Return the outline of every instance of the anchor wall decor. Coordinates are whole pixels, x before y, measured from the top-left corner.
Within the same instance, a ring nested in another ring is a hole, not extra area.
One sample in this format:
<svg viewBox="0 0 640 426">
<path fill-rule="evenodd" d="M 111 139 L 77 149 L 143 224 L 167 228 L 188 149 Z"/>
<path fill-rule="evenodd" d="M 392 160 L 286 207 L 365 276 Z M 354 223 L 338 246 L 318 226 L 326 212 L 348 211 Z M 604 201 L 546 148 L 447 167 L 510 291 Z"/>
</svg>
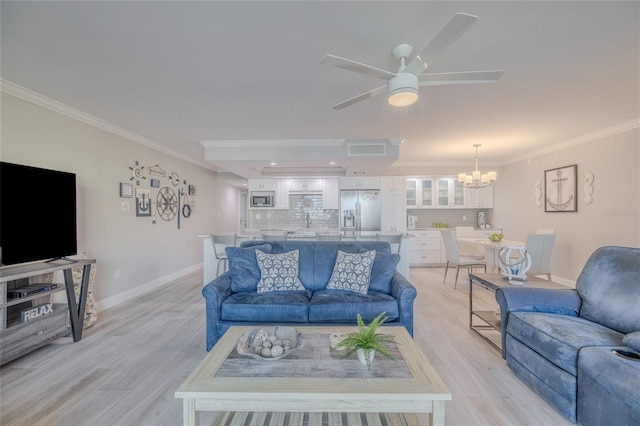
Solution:
<svg viewBox="0 0 640 426">
<path fill-rule="evenodd" d="M 577 212 L 577 164 L 545 171 L 545 212 Z"/>
</svg>

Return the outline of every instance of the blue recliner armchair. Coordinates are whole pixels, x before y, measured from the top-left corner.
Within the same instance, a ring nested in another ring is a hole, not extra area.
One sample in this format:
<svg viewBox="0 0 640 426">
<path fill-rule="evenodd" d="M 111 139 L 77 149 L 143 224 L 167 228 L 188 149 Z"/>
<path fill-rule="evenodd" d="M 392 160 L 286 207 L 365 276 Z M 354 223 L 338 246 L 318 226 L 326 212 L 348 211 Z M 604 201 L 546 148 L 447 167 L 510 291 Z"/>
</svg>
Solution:
<svg viewBox="0 0 640 426">
<path fill-rule="evenodd" d="M 501 288 L 496 291 L 496 299 L 501 307 L 502 354 L 511 370 L 550 404 L 574 423 L 601 425 L 640 425 L 640 362 L 617 355 L 613 350 L 618 349 L 640 354 L 640 249 L 608 246 L 597 249 L 587 261 L 576 283 L 576 289 L 558 290 L 525 288 Z"/>
</svg>

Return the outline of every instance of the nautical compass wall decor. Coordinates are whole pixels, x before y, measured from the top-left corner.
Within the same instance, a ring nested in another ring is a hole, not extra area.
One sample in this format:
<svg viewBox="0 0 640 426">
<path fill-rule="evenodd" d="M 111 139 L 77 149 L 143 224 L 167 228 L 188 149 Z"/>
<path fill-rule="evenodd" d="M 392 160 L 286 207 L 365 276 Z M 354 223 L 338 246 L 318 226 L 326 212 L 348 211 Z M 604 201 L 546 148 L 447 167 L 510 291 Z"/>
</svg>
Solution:
<svg viewBox="0 0 640 426">
<path fill-rule="evenodd" d="M 162 187 L 158 193 L 157 198 L 157 207 L 158 213 L 163 220 L 168 221 L 173 220 L 176 216 L 178 209 L 178 201 L 177 196 L 174 190 L 168 187 Z"/>
<path fill-rule="evenodd" d="M 577 212 L 577 165 L 572 165 L 545 171 L 545 212 Z"/>
</svg>

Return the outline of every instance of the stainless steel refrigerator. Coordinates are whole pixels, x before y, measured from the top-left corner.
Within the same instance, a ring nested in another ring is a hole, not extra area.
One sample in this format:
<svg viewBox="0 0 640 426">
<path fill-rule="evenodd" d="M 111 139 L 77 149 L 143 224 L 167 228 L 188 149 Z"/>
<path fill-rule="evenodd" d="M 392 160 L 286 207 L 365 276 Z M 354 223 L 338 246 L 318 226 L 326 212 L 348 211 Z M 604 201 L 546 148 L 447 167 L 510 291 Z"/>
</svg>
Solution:
<svg viewBox="0 0 640 426">
<path fill-rule="evenodd" d="M 352 233 L 358 233 L 364 231 L 381 231 L 381 215 L 380 194 L 378 190 L 341 190 L 341 204 L 340 202 L 341 213 L 340 229 L 347 234 Z"/>
</svg>

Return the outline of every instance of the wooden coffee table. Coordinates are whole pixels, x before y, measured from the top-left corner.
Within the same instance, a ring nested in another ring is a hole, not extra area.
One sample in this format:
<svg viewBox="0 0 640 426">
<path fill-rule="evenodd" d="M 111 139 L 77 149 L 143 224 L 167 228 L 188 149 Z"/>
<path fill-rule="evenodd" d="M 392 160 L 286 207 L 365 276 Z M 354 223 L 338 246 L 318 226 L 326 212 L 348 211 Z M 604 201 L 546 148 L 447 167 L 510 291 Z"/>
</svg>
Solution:
<svg viewBox="0 0 640 426">
<path fill-rule="evenodd" d="M 444 425 L 445 402 L 452 399 L 448 389 L 412 339 L 404 327 L 384 327 L 381 331 L 393 336 L 396 346 L 390 349 L 394 356 L 394 361 L 376 355 L 370 372 L 355 356 L 344 359 L 343 352 L 330 349 L 330 334 L 354 332 L 355 327 L 302 327 L 297 328 L 303 335 L 305 346 L 282 359 L 269 361 L 239 355 L 236 350 L 237 343 L 242 334 L 257 327 L 231 327 L 211 350 L 175 393 L 175 397 L 183 399 L 183 421 L 185 425 L 198 425 L 198 411 L 213 411 L 367 413 L 430 413 L 430 425 Z M 406 415 L 407 424 L 418 425 L 417 416 Z"/>
</svg>

